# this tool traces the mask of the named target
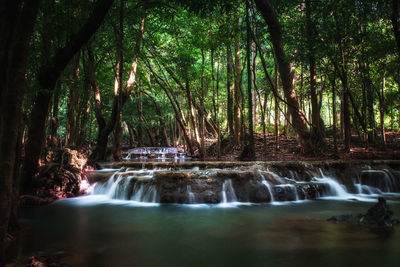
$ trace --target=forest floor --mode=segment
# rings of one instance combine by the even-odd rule
[[[271,134],[267,134],[266,139],[266,147],[264,144],[264,139],[263,134],[255,134],[255,138],[256,160],[263,161],[290,161],[319,160],[342,159],[400,159],[400,133],[396,132],[386,132],[386,144],[384,147],[379,139],[373,144],[366,145],[358,136],[353,136],[350,152],[344,154],[344,145],[341,139],[337,139],[337,152],[335,152],[333,138],[326,138],[326,148],[322,155],[314,156],[305,156],[300,153],[300,148],[295,137],[281,135],[279,139],[279,146],[277,150],[275,139],[275,135]],[[232,140],[227,138],[222,141],[221,146],[221,156],[218,160],[216,150],[217,145],[215,140],[208,140],[209,146],[207,150],[208,154],[206,160],[212,160],[233,161],[238,160],[240,155],[243,150],[242,146],[234,146]]]

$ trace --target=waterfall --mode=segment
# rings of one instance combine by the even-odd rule
[[[324,193],[328,195],[322,195],[325,196],[335,196],[341,198],[348,198],[352,195],[348,193],[344,185],[341,184],[333,178],[325,176],[325,175],[321,169],[319,169],[321,176],[320,178],[314,177],[312,179],[313,182],[325,184],[329,187],[329,192]]]
[[[271,203],[275,201],[274,199],[273,190],[273,185],[271,186],[269,182],[265,179],[265,177],[261,171],[259,171],[259,173],[262,179],[262,183],[268,190],[270,198],[270,201]],[[280,179],[280,177],[273,173],[276,176]],[[270,172],[268,171],[268,173],[272,173]]]
[[[229,204],[225,206],[233,206],[237,205],[238,198],[253,202],[270,202],[274,204],[296,202],[306,199],[330,198],[331,197],[336,199],[368,201],[378,196],[394,197],[399,190],[400,173],[390,169],[382,169],[378,170],[361,168],[353,177],[329,175],[321,169],[306,168],[302,171],[286,170],[275,172],[271,170],[263,170],[261,166],[246,169],[245,167],[238,169],[218,169],[188,165],[187,169],[183,168],[156,169],[150,170],[143,167],[142,169],[122,168],[114,172],[108,180],[103,180],[106,174],[99,172],[100,182],[91,185],[88,191],[93,195],[98,195],[106,199],[112,199],[123,200],[142,205],[152,203],[217,204]],[[340,180],[348,179],[348,189]],[[287,177],[280,175],[284,173]]]
[[[193,192],[191,190],[191,186],[189,185],[187,185],[187,192],[189,204],[194,204],[196,200],[195,201],[195,196]]]
[[[232,184],[232,180],[230,179],[226,179],[223,184],[222,189],[222,203],[235,202],[237,202],[237,198]]]
[[[104,195],[110,199],[130,200],[138,202],[146,202],[155,203],[157,200],[157,191],[155,186],[153,183],[153,177],[154,171],[144,170],[132,170],[120,171],[123,169],[120,169],[111,176],[106,183],[102,184],[96,184],[93,189],[91,195]]]

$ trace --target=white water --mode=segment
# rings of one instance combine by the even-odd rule
[[[270,202],[272,203],[276,200],[274,200],[273,190],[273,186],[271,186],[269,182],[266,180],[264,175],[262,171],[260,169],[259,173],[262,179],[262,184],[265,185],[268,190],[270,198]],[[275,174],[273,175],[277,177],[280,179],[280,177]],[[270,173],[272,172],[267,171]]]
[[[111,176],[106,183],[102,184],[95,184],[91,191],[91,195],[102,195],[108,199],[128,200],[132,200],[134,202],[153,203],[157,203],[157,192],[156,188],[152,183],[154,171],[146,170],[131,170],[123,171],[120,169]],[[130,196],[130,192],[132,192]]]
[[[128,155],[122,159],[126,160],[130,160],[133,156],[136,158],[143,159],[147,159],[149,155],[154,155],[156,159],[159,159],[163,161],[166,157],[168,155],[172,155],[174,159],[178,160],[179,159],[184,159],[184,151],[182,148],[170,147],[137,147],[139,148],[135,148],[128,150],[127,154]]]
[[[193,204],[196,203],[195,195],[194,194],[191,190],[191,186],[189,185],[187,185],[187,191],[189,204]]]
[[[223,183],[221,195],[222,193],[222,199],[221,203],[236,202],[237,202],[237,199],[234,188],[233,189],[232,180],[230,179],[226,179]]]
[[[353,178],[353,184],[347,188],[336,179],[328,175],[321,170],[317,173],[307,172],[309,176],[302,179],[299,174],[293,171],[289,171],[288,177],[282,177],[277,173],[267,170],[259,170],[258,168],[256,178],[261,185],[259,186],[265,186],[268,191],[271,204],[278,205],[285,203],[304,201],[308,194],[304,190],[308,190],[308,184],[313,185],[317,185],[315,194],[317,198],[341,200],[346,200],[371,201],[375,197],[379,196],[396,197],[400,195],[391,191],[396,186],[396,179],[390,170],[364,170],[359,173],[365,172],[370,173],[378,173],[383,181],[379,184],[385,188],[382,189],[361,183],[360,175]],[[103,200],[106,199],[123,203],[127,202],[149,204],[159,202],[158,194],[153,177],[156,170],[121,168],[111,175],[107,182],[91,185],[88,190],[93,196]],[[234,188],[240,184],[231,179],[225,179],[222,184],[219,207],[234,207],[248,203],[239,202]],[[190,185],[186,184],[180,191],[187,196],[183,200],[194,207],[197,205],[203,205],[201,193],[197,191],[193,192]],[[217,177],[219,169],[210,169],[202,174],[208,177]],[[199,171],[199,167],[194,167],[185,171],[192,172]],[[279,187],[281,188],[284,193],[280,193]],[[304,194],[298,195],[302,190]]]

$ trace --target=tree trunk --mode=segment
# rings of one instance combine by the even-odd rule
[[[119,27],[114,26],[114,30],[117,41],[116,54],[117,60],[117,64],[115,82],[115,93],[119,94],[119,98],[121,109],[117,116],[116,123],[114,130],[114,137],[113,158],[116,160],[121,160],[121,155],[123,134],[122,125],[122,99],[123,77],[123,54],[124,46],[123,48],[124,28],[123,30],[124,24],[124,4],[125,0],[120,0],[119,13]]]
[[[90,101],[91,91],[90,80],[87,74],[87,66],[85,66],[84,80],[84,90],[83,94],[80,108],[78,114],[78,119],[80,119],[79,128],[77,132],[77,147],[81,147],[85,144],[87,133],[87,124],[89,116],[90,108]],[[84,64],[85,65],[85,61]]]
[[[233,70],[233,60],[232,55],[231,46],[229,43],[227,46],[227,111],[228,131],[231,137],[234,133],[233,111],[233,97],[234,83],[232,83],[232,78],[234,77]]]
[[[311,9],[312,9],[310,0],[306,0],[306,19],[307,37],[308,51],[308,55],[310,74],[310,89],[312,112],[312,136],[314,144],[322,148],[324,146],[325,146],[323,138],[323,123],[320,114],[320,110],[318,102],[318,98],[316,88],[316,63],[314,47],[313,28],[314,28],[311,16]]]
[[[400,26],[398,18],[399,16],[399,0],[392,0],[392,11],[391,18],[393,30],[396,41],[397,46],[399,55],[400,55]]]
[[[79,90],[78,86],[79,72],[79,64],[80,58],[78,52],[72,59],[72,67],[71,82],[69,85],[69,98],[67,112],[67,118],[68,120],[66,130],[67,128],[67,141],[66,145],[70,146],[74,146],[76,145],[78,125],[78,114],[76,114],[79,109]]]
[[[253,102],[252,81],[251,58],[251,29],[249,15],[249,0],[246,0],[246,32],[247,30],[246,39],[246,47],[247,69],[247,85],[248,107],[248,112],[249,134],[249,138],[248,155],[249,159],[255,159],[255,145],[254,141],[253,108]]]
[[[60,126],[59,117],[58,119],[59,107],[59,100],[61,87],[61,83],[59,81],[56,86],[55,92],[53,96],[53,101],[52,115],[50,119],[50,139],[49,146],[53,148],[55,148],[59,146],[59,141],[58,131]]]
[[[144,146],[143,131],[144,124],[143,115],[142,95],[142,91],[141,88],[139,88],[138,97],[138,116],[139,122],[137,128],[137,135],[138,147],[142,147]]]
[[[5,266],[5,245],[4,241],[8,231],[10,214],[13,208],[12,203],[14,189],[19,186],[15,180],[16,175],[16,171],[19,167],[15,157],[20,153],[15,151],[20,148],[18,145],[18,138],[20,130],[20,123],[22,119],[22,104],[24,96],[26,67],[29,54],[30,41],[36,19],[40,1],[38,0],[32,0],[24,3],[22,8],[19,1],[14,2],[6,1],[0,4],[0,14],[5,16],[0,18],[2,23],[0,27],[1,33],[6,35],[1,36],[0,48],[7,48],[7,51],[0,51],[0,63],[5,64],[1,66],[0,97],[0,204],[0,266]],[[12,18],[11,22],[3,21],[4,18]]]
[[[162,113],[160,108],[156,100],[152,95],[148,94],[147,94],[151,99],[153,103],[157,114],[159,118],[159,121],[161,129],[162,139],[163,141],[162,146],[170,147],[170,143],[168,137],[166,124]]]
[[[23,193],[29,193],[32,189],[32,180],[37,171],[42,147],[44,139],[46,119],[48,115],[49,106],[56,82],[64,69],[72,58],[91,37],[101,25],[106,14],[114,0],[100,0],[95,7],[92,13],[87,21],[73,38],[69,41],[65,47],[58,49],[48,65],[42,67],[39,72],[38,79],[41,89],[36,96],[31,114],[30,123],[28,130],[28,139],[25,146],[25,153],[22,185]]]
[[[385,120],[384,122],[385,116],[385,93],[386,83],[385,70],[384,72],[382,82],[382,84],[380,96],[380,110],[379,108],[380,114],[380,124],[381,138],[381,142],[384,147],[386,146],[385,125]]]
[[[334,151],[336,152],[338,151],[337,144],[337,121],[336,102],[336,78],[334,74],[331,80],[332,92],[332,109],[333,127],[333,133]]]
[[[276,152],[279,151],[280,147],[280,125],[279,106],[279,101],[278,97],[279,91],[279,74],[278,69],[277,62],[275,62],[275,77],[276,89],[276,93],[274,96],[274,123],[275,143],[275,150]]]
[[[95,160],[106,160],[106,155],[108,140],[108,138],[112,131],[113,131],[118,120],[124,104],[128,99],[134,87],[136,80],[136,74],[138,61],[140,50],[141,45],[144,32],[144,27],[147,14],[146,6],[144,6],[142,12],[142,16],[136,38],[136,42],[133,53],[133,58],[126,87],[123,89],[121,86],[120,94],[114,97],[114,99],[110,119],[102,130],[100,132],[100,124],[99,127],[99,132],[97,145],[92,154],[91,158]]]
[[[310,133],[307,127],[305,116],[300,111],[296,93],[294,87],[294,74],[290,63],[285,53],[283,40],[282,37],[282,30],[276,15],[268,0],[254,0],[257,6],[268,26],[273,47],[277,61],[282,83],[284,93],[288,106],[289,111],[292,117],[292,121],[293,127],[297,135],[303,153],[307,154],[314,153],[318,153],[317,148],[314,144],[311,139]]]
[[[169,84],[161,79],[153,69],[149,62],[146,62],[149,69],[155,78],[156,82],[165,93],[167,96],[171,104],[175,114],[175,118],[179,126],[183,133],[185,141],[191,155],[194,155],[194,151],[192,143],[187,130],[185,120],[184,120],[182,112],[178,106],[178,103],[173,96],[173,95],[164,84]]]
[[[205,97],[204,78],[205,64],[205,58],[204,51],[205,50],[201,49],[202,62],[201,73],[201,112],[199,113],[200,117],[200,135],[201,139],[200,148],[200,156],[202,160],[205,160],[206,155],[205,142],[205,115],[204,113],[205,109],[204,105]]]
[[[234,48],[234,69],[235,73],[234,94],[233,112],[234,128],[234,141],[235,145],[238,145],[240,140],[240,116],[241,94],[241,76],[240,55],[240,49],[238,40],[235,39]]]

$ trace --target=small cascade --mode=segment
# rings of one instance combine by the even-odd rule
[[[191,186],[189,185],[187,185],[187,190],[188,200],[189,204],[194,204],[196,201],[194,193],[191,190]]]
[[[265,176],[264,176],[262,171],[259,171],[259,173],[262,179],[261,183],[266,186],[266,187],[268,190],[270,198],[270,202],[274,202],[273,187],[265,178]],[[274,174],[274,175],[278,176],[275,174]],[[279,178],[280,180],[280,177]]]
[[[275,201],[274,199],[272,187],[268,181],[267,180],[263,180],[262,183],[263,184],[266,186],[269,192],[270,198],[270,202],[274,202]]]
[[[328,186],[328,191],[330,192],[324,192],[324,196],[333,196],[341,198],[348,198],[351,196],[350,195],[347,191],[344,185],[343,185],[338,182],[333,178],[325,176],[325,175],[321,169],[319,169],[321,176],[320,178],[314,177],[312,179],[313,182],[325,184]]]
[[[230,179],[226,179],[223,184],[222,189],[222,193],[221,191],[222,197],[222,203],[235,202],[237,202],[237,199],[234,188],[233,189],[232,180]]]
[[[121,168],[111,176],[106,183],[102,184],[95,184],[91,193],[93,195],[104,195],[111,199],[128,200],[132,200],[138,202],[146,202],[155,203],[157,200],[157,193],[156,186],[152,184],[154,171],[144,170],[130,170],[128,169],[123,172]]]
[[[145,202],[156,203],[157,201],[157,191],[155,186],[148,183],[145,183],[142,181],[135,183],[133,189],[132,197],[129,199],[131,200],[139,202]]]
[[[178,160],[184,159],[184,155],[185,151],[181,148],[173,147],[137,147],[139,148],[134,148],[127,151],[125,157],[123,157],[124,160],[137,159],[155,159],[163,161],[168,158],[170,158]]]
[[[367,170],[362,170],[358,178],[358,182],[354,185],[362,188],[358,192],[362,194],[373,192],[373,193],[390,192],[396,191],[400,188],[395,178],[390,170],[384,169],[380,170],[370,169],[365,169]]]

